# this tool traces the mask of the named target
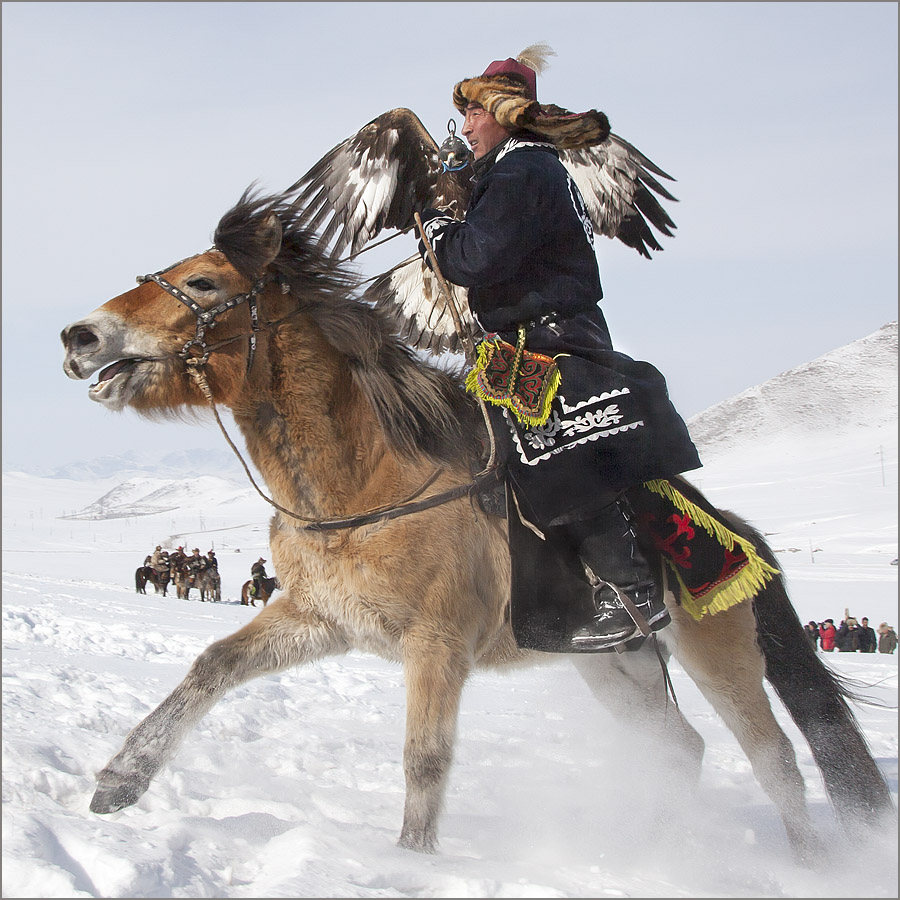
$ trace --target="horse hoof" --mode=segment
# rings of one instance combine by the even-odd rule
[[[116,779],[117,783],[104,785],[102,778],[98,778],[98,786],[93,796],[89,807],[92,812],[99,814],[107,814],[115,812],[132,805],[143,795],[149,786],[149,781],[120,781]]]
[[[437,843],[435,839],[427,835],[423,835],[413,836],[409,834],[402,833],[398,841],[398,846],[403,849],[426,854],[437,854]]]

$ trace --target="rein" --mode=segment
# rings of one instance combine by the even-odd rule
[[[443,468],[437,468],[421,486],[400,503],[376,508],[354,516],[325,519],[310,518],[285,508],[269,497],[259,488],[242,455],[230,437],[221,419],[204,371],[211,352],[244,336],[243,334],[212,345],[206,344],[206,330],[215,328],[217,316],[248,302],[251,319],[248,359],[245,376],[249,375],[255,355],[257,333],[279,323],[282,319],[260,325],[256,298],[276,277],[271,275],[260,277],[248,292],[236,295],[208,310],[161,276],[192,257],[188,257],[158,272],[137,277],[138,284],[152,281],[192,311],[197,319],[195,335],[176,355],[185,363],[187,370],[210,405],[219,428],[243,467],[250,482],[262,499],[284,514],[305,523],[303,530],[321,532],[358,527],[422,511],[480,491],[499,482],[501,476],[493,465],[489,465],[470,482],[422,499],[416,499],[442,474]],[[289,285],[282,280],[281,288],[283,295],[289,293]],[[494,456],[492,445],[491,462]]]
[[[438,467],[421,486],[404,500],[397,504],[379,507],[354,516],[326,519],[310,518],[285,508],[269,497],[260,489],[239,450],[231,439],[221,419],[203,370],[205,363],[198,358],[184,359],[188,371],[209,403],[221,432],[241,463],[250,482],[261,498],[282,513],[306,523],[302,530],[317,532],[324,532],[358,527],[380,521],[385,521],[425,510],[464,496],[476,494],[500,481],[502,476],[496,467],[483,470],[475,476],[472,481],[420,500],[415,499],[438,478],[444,469]]]

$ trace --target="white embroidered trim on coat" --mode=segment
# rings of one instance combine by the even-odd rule
[[[564,396],[559,393],[556,398],[566,418],[561,417],[558,410],[554,409],[545,425],[529,427],[520,431],[504,410],[520,460],[526,465],[533,466],[554,455],[590,442],[613,437],[618,434],[633,430],[644,425],[644,420],[622,423],[625,417],[617,403],[611,403],[604,407],[596,406],[606,400],[629,394],[629,388],[606,392],[570,406],[566,402]],[[582,411],[580,415],[570,415]]]

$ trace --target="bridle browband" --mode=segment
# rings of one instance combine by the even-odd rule
[[[247,302],[250,311],[251,325],[247,366],[245,374],[249,375],[255,355],[257,334],[264,326],[260,325],[256,297],[278,276],[266,275],[259,278],[248,292],[236,295],[207,310],[162,276],[179,265],[218,248],[214,248],[181,260],[155,273],[136,277],[138,284],[152,281],[188,308],[197,318],[195,336],[175,355],[183,360],[190,374],[209,403],[222,433],[241,463],[251,483],[261,497],[280,512],[306,523],[302,530],[321,532],[357,527],[391,519],[425,510],[465,496],[472,498],[501,481],[502,476],[496,466],[491,465],[473,477],[472,481],[422,499],[416,499],[443,471],[440,467],[434,471],[427,481],[403,501],[395,505],[382,507],[354,516],[331,519],[312,519],[287,509],[268,497],[259,487],[243,458],[224,427],[203,371],[211,352],[222,344],[210,346],[205,341],[206,330],[215,328],[217,316]],[[281,288],[283,294],[289,293],[291,287],[282,279]],[[269,327],[277,323],[270,322],[265,327]]]

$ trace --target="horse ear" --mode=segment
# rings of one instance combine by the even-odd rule
[[[283,231],[280,219],[275,215],[271,213],[261,224],[257,235],[260,248],[263,254],[263,269],[267,268],[275,259],[280,251],[282,244]]]

